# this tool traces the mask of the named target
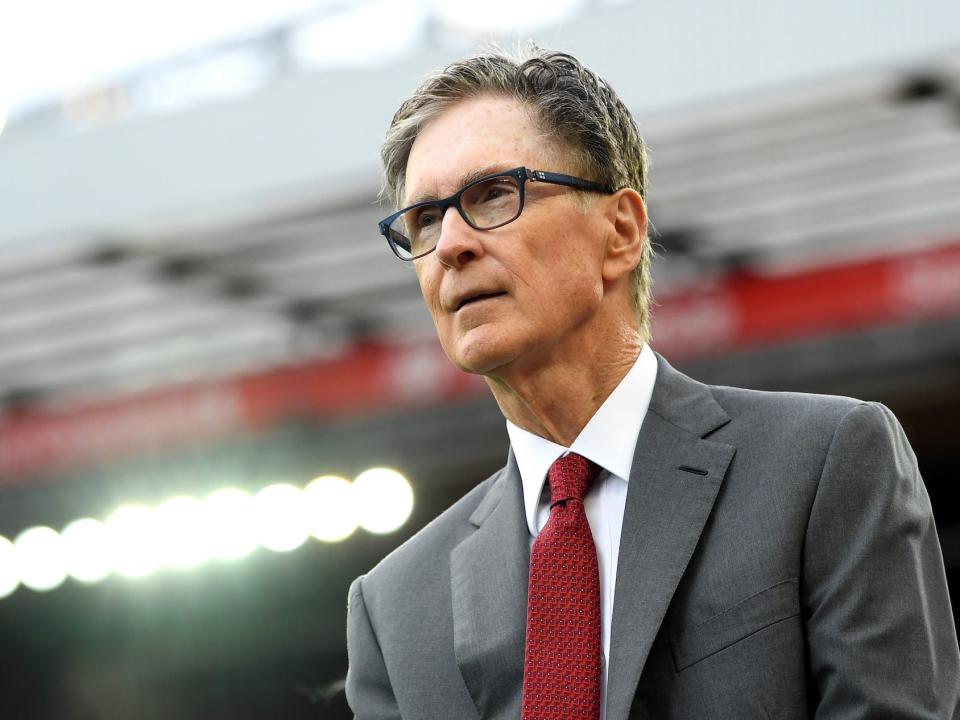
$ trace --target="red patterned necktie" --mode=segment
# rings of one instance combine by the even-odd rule
[[[580,455],[569,453],[552,464],[547,477],[550,489],[550,517],[531,548],[522,708],[521,720],[598,720],[600,713],[602,657],[598,557],[582,500],[600,470],[598,466]]]

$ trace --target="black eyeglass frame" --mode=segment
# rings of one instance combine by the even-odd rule
[[[442,217],[450,207],[455,207],[463,220],[472,228],[483,231],[496,229],[514,221],[522,214],[525,198],[525,186],[527,181],[559,185],[587,191],[605,194],[611,194],[616,191],[605,185],[569,175],[538,170],[533,170],[523,167],[517,168],[490,174],[470,182],[454,194],[446,198],[419,202],[397,211],[378,223],[379,231],[386,239],[393,253],[402,261],[411,261],[423,257],[436,250],[436,245],[426,252],[410,257],[402,256],[390,234],[390,225],[399,217],[409,211],[420,207],[433,206],[438,208]],[[518,212],[509,219],[490,227],[478,227],[465,213],[460,202],[462,195],[476,185],[500,177],[513,177],[517,182],[519,193]]]

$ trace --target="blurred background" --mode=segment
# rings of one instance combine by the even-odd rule
[[[13,719],[344,718],[345,612],[347,584],[504,462],[508,445],[503,420],[482,382],[451,369],[438,348],[411,269],[395,259],[378,233],[379,144],[397,105],[427,72],[494,39],[506,46],[526,39],[575,53],[612,83],[636,115],[653,161],[650,213],[656,228],[654,348],[700,381],[843,394],[887,403],[904,424],[932,499],[953,599],[960,597],[960,508],[950,499],[960,455],[960,4],[949,0],[652,2],[600,0],[465,3],[451,0],[81,1],[33,0],[0,7],[0,716]]]

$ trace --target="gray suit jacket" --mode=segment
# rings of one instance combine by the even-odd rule
[[[608,682],[607,719],[886,718],[960,718],[960,655],[932,513],[913,453],[897,421],[884,406],[844,398],[709,387],[678,373],[661,358],[652,400],[638,439],[625,508],[613,610]],[[347,698],[358,720],[520,718],[529,547],[518,468],[511,454],[505,467],[477,487],[356,582],[349,592]]]

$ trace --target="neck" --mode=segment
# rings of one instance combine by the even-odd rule
[[[534,369],[507,371],[487,376],[486,380],[505,418],[519,427],[565,447],[569,447],[592,417],[634,364],[644,345],[635,333],[626,333],[614,343],[599,344],[568,362],[553,362]]]

